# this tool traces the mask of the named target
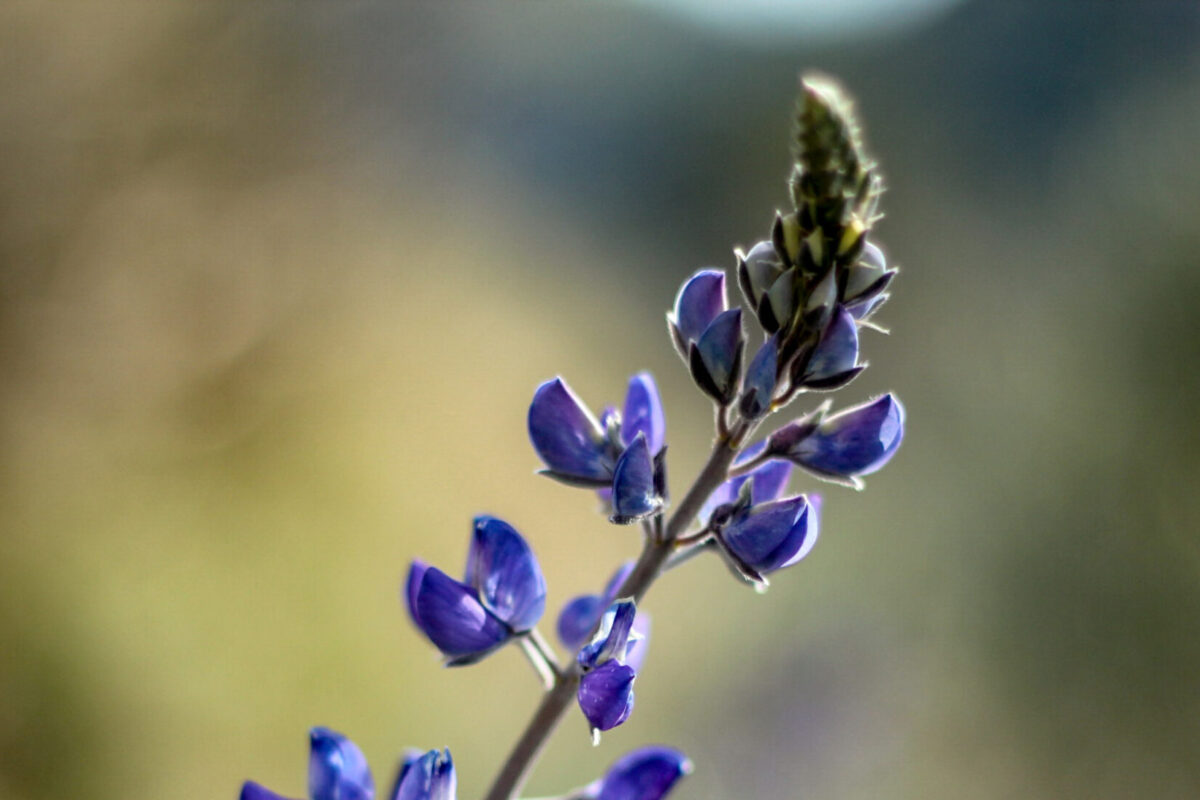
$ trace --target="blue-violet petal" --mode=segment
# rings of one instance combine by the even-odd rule
[[[485,654],[507,641],[511,634],[508,628],[485,609],[473,588],[454,580],[435,567],[428,567],[422,576],[416,594],[416,621],[428,638],[447,656],[453,658]]]
[[[374,800],[374,782],[365,758],[360,749],[344,735],[323,727],[315,727],[310,731],[309,792],[311,800]]]
[[[788,453],[798,464],[820,475],[852,478],[873,473],[886,464],[895,453],[903,439],[904,409],[898,400],[889,393],[872,402],[851,408],[827,418],[811,434],[794,445]]]
[[[544,612],[547,589],[540,567],[529,545],[512,526],[496,517],[483,515],[475,518],[472,542],[469,550],[466,582],[476,589],[484,606],[513,630],[519,632],[531,629],[540,619]]]
[[[647,372],[641,372],[631,378],[626,395],[621,428],[621,438],[624,445],[629,446],[640,432],[645,434],[651,454],[656,454],[662,449],[665,439],[665,417],[659,392],[652,376]]]
[[[597,420],[560,377],[541,384],[535,393],[528,415],[528,431],[535,450],[547,467],[566,476],[603,481],[611,478],[610,465],[606,464],[603,433]]]
[[[715,270],[702,270],[697,272],[684,282],[677,296],[671,321],[679,330],[685,342],[698,341],[704,331],[727,306],[725,292],[725,275],[723,271]]]
[[[637,749],[618,759],[608,770],[603,778],[596,800],[662,800],[681,778],[691,773],[693,764],[681,751],[661,746],[650,746]]]
[[[615,660],[608,662],[584,675],[581,680],[577,695],[580,707],[593,729],[601,731],[609,730],[623,723],[631,713],[634,703],[633,683],[636,676],[632,668]]]

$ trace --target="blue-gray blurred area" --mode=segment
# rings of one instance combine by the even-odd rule
[[[603,521],[589,495],[536,477],[523,419],[534,386],[560,372],[595,409],[619,399],[630,372],[653,369],[664,392],[676,492],[696,473],[709,443],[711,414],[670,347],[662,317],[683,277],[763,238],[785,194],[796,74],[812,68],[837,75],[852,92],[889,187],[876,237],[902,271],[879,319],[892,334],[863,333],[868,372],[836,398],[843,406],[893,388],[908,407],[907,441],[863,494],[826,485],[821,542],[759,597],[704,558],[666,576],[646,600],[655,630],[632,718],[593,749],[578,714],[564,722],[528,789],[549,796],[590,780],[618,755],[649,740],[680,746],[697,764],[679,798],[1192,798],[1200,796],[1200,341],[1200,6],[1192,2],[905,2],[905,13],[858,1],[839,17],[803,4],[754,4],[736,24],[707,2],[541,3],[10,3],[0,16],[0,796],[14,800],[234,797],[245,777],[302,797],[308,727],[327,724],[361,742],[385,787],[403,746],[452,748],[463,798],[479,797],[538,700],[538,684],[512,648],[468,669],[446,670],[406,621],[397,589],[413,556],[458,572],[475,512],[503,515],[529,537],[549,578],[551,607],[602,584],[639,535]]]

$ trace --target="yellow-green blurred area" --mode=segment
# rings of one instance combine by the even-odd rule
[[[909,411],[906,444],[863,494],[826,485],[821,542],[759,597],[708,558],[666,576],[645,601],[655,630],[632,718],[593,750],[580,714],[565,720],[528,788],[546,796],[589,781],[618,755],[646,741],[676,744],[697,763],[679,798],[1192,798],[1200,796],[1200,382],[1200,7],[1190,2],[904,2],[904,13],[859,1],[832,15],[803,3],[749,3],[736,21],[717,4],[641,0],[635,3],[10,3],[0,20],[0,798],[234,798],[245,777],[303,797],[308,727],[327,724],[361,743],[385,788],[402,747],[451,747],[463,800],[480,796],[539,698],[538,682],[512,647],[469,669],[447,670],[407,621],[397,590],[413,556],[458,572],[476,512],[508,518],[534,545],[551,586],[546,631],[563,600],[601,587],[616,563],[638,552],[639,532],[606,523],[590,495],[535,476],[524,411],[537,383],[559,373],[595,408],[619,401],[630,373],[651,368],[664,391],[675,493],[696,474],[711,439],[711,412],[672,350],[662,316],[685,276],[763,238],[785,194],[795,74],[814,67],[839,75],[853,94],[889,187],[876,237],[903,271],[878,319],[892,334],[863,333],[867,373],[835,398],[842,407],[893,388]]]

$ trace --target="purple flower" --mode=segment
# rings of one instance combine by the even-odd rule
[[[816,347],[808,358],[800,378],[800,383],[808,389],[831,390],[845,386],[864,369],[865,365],[858,365],[859,344],[855,317],[844,307],[839,305],[822,334]]]
[[[672,748],[657,746],[648,746],[633,751],[623,756],[610,766],[603,778],[589,786],[582,795],[589,800],[662,800],[682,778],[692,772],[692,763],[683,753]]]
[[[810,552],[817,539],[819,498],[814,495],[811,502],[801,495],[752,506],[742,513],[736,514],[718,533],[719,542],[739,563],[762,575],[795,564]]]
[[[414,753],[405,759],[399,771],[393,789],[387,800],[456,800],[456,777],[450,753],[447,749],[442,751],[432,750],[424,754]]]
[[[626,524],[657,513],[665,501],[665,419],[659,393],[652,376],[642,371],[629,380],[622,416],[613,408],[606,409],[600,421],[595,420],[590,411],[560,378],[541,384],[536,392],[528,414],[529,433],[535,449],[547,467],[545,474],[567,484],[596,488],[615,523]]]
[[[622,585],[634,566],[634,561],[628,561],[618,568],[609,581],[602,595],[582,595],[574,598],[565,604],[558,618],[556,628],[559,637],[565,647],[572,651],[579,650],[587,640],[589,635],[612,605]],[[639,610],[634,617],[625,654],[624,661],[636,671],[640,670],[647,651],[651,625],[650,617],[645,611]],[[781,462],[790,468],[788,462]]]
[[[738,387],[744,343],[741,325],[741,309],[727,309],[724,273],[718,270],[701,270],[686,280],[678,293],[673,311],[668,314],[668,326],[677,349],[688,364],[695,382],[707,394],[720,404],[727,405],[732,401]]]
[[[583,675],[577,694],[578,703],[595,736],[598,732],[610,730],[620,725],[627,720],[633,708],[635,699],[633,689],[636,673],[632,667],[613,660],[607,662]]]
[[[890,392],[875,400],[823,418],[815,426],[807,421],[792,423],[773,434],[768,441],[771,451],[787,458],[817,476],[840,482],[848,482],[861,489],[861,477],[877,471],[887,463],[901,444],[904,432],[904,408]]]
[[[545,606],[546,586],[538,563],[527,543],[509,524],[495,517],[481,516],[475,519],[464,582],[457,582],[441,571],[420,561],[413,561],[406,584],[405,595],[409,612],[415,624],[446,656],[448,666],[460,666],[478,661],[517,635],[530,630],[542,616]]]
[[[577,694],[579,704],[595,735],[618,726],[627,719],[634,705],[633,683],[636,677],[636,669],[627,662],[628,651],[635,640],[633,626],[637,608],[632,598],[616,601],[605,611],[595,636],[580,649],[576,659],[584,671]]]
[[[359,748],[350,740],[343,735],[323,727],[315,727],[310,732],[310,751],[308,785],[308,800],[374,800],[374,782],[365,758]],[[287,800],[283,797],[252,781],[247,781],[242,788],[239,800]]]

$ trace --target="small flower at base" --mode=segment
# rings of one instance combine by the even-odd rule
[[[327,728],[317,727],[310,731],[309,793],[311,800],[371,800],[374,796],[374,782],[365,758],[360,749],[346,737]]]
[[[657,746],[648,746],[630,752],[613,763],[600,781],[593,785],[585,795],[590,800],[663,800],[680,780],[693,771],[692,763],[682,752],[672,748]]]
[[[456,800],[456,776],[450,752],[446,749],[442,751],[432,750],[405,763],[402,767],[388,800]]]

